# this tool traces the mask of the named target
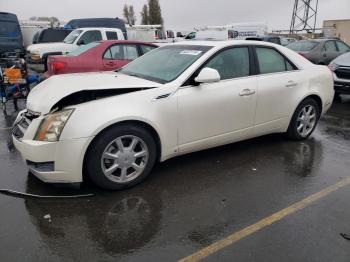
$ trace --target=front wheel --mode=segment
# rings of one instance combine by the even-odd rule
[[[152,169],[155,163],[157,154],[156,145],[152,135],[145,129],[136,125],[122,125],[113,127],[104,132],[95,139],[89,149],[85,161],[85,171],[92,181],[99,186],[105,189],[114,190],[119,190],[133,186],[145,179]]]
[[[320,109],[316,101],[312,98],[308,98],[300,103],[292,117],[289,127],[286,134],[287,138],[294,140],[304,140],[308,138],[313,132],[317,125],[320,115]]]

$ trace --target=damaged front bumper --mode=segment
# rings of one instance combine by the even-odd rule
[[[83,181],[83,175],[82,175],[85,147],[91,142],[92,138],[87,138],[73,139],[55,142],[46,142],[30,140],[25,140],[19,141],[17,138],[13,137],[14,147],[21,153],[22,157],[28,166],[30,172],[36,176],[42,181],[50,183],[79,183]]]
[[[37,130],[42,121],[42,117],[31,118],[26,116],[27,112],[26,109],[20,113],[15,122],[12,132],[12,137],[14,146],[21,154],[26,164],[28,165],[29,171],[43,181],[51,183],[80,183],[83,179],[83,164],[85,152],[93,137],[70,139],[63,140],[55,142],[36,141],[34,138]]]

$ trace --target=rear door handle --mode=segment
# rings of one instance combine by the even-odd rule
[[[248,96],[253,95],[257,92],[255,90],[249,89],[243,89],[239,94],[239,96]]]
[[[293,81],[288,81],[288,84],[287,82],[286,87],[293,87],[297,86],[297,83]]]
[[[114,66],[115,63],[113,62],[107,62],[106,65],[110,66]]]

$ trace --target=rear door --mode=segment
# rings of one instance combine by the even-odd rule
[[[257,77],[258,83],[258,96],[255,121],[257,135],[267,134],[284,126],[285,122],[289,117],[294,104],[289,101],[294,101],[293,97],[295,94],[296,89],[301,88],[302,84],[302,77],[300,72],[295,65],[294,65],[276,49],[272,47],[257,46],[255,49],[256,53],[256,62],[259,73]]]
[[[136,45],[134,44],[117,44],[108,48],[104,54],[103,61],[105,70],[109,71],[118,69],[122,67],[140,56],[139,51]]]

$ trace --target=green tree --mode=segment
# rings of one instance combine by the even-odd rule
[[[128,10],[129,15],[129,19],[130,23],[128,24],[133,25],[135,25],[136,21],[136,17],[133,5],[130,5],[129,8],[129,12]]]
[[[123,15],[129,25],[131,25],[130,20],[129,12],[129,8],[127,4],[125,4],[123,10]]]
[[[148,8],[147,4],[144,4],[144,5],[141,12],[141,24],[146,25],[150,24],[149,23],[149,15]]]
[[[151,24],[159,24],[163,25],[164,21],[162,17],[161,10],[161,8],[158,0],[148,0],[148,23]]]

